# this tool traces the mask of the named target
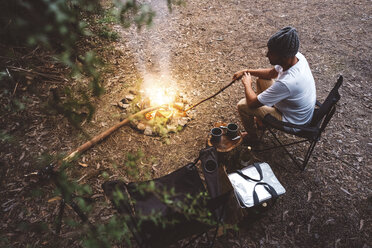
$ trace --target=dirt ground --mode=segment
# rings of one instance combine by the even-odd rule
[[[95,49],[108,65],[103,78],[106,92],[97,102],[97,111],[92,122],[83,124],[82,128],[92,137],[115,124],[126,115],[114,104],[121,100],[130,87],[138,87],[145,73],[160,73],[167,71],[177,82],[177,86],[193,103],[212,94],[229,82],[234,72],[244,68],[261,68],[270,66],[266,57],[266,42],[271,35],[284,26],[292,25],[298,30],[301,44],[300,51],[308,60],[316,82],[318,100],[323,101],[340,74],[344,76],[344,83],[341,88],[341,98],[336,112],[316,148],[305,172],[300,172],[281,150],[254,154],[262,161],[268,162],[287,191],[263,217],[254,221],[244,220],[238,232],[232,232],[221,238],[216,247],[372,247],[372,208],[371,153],[372,149],[371,130],[371,74],[372,4],[368,0],[343,1],[297,0],[293,1],[243,0],[226,1],[222,0],[202,1],[190,0],[183,6],[176,6],[170,14],[158,9],[159,20],[155,20],[151,32],[144,30],[138,33],[133,28],[123,29],[118,26],[113,27],[120,35],[120,40],[112,43],[97,43]],[[51,228],[58,209],[57,201],[48,203],[48,199],[52,197],[53,185],[45,185],[39,195],[33,196],[26,190],[29,181],[22,176],[33,171],[38,157],[44,153],[68,153],[88,139],[73,127],[61,116],[46,115],[43,109],[43,102],[48,98],[50,85],[41,83],[39,90],[43,97],[28,96],[30,100],[26,108],[34,111],[12,116],[1,116],[1,127],[17,138],[17,144],[1,144],[0,157],[1,199],[0,228],[3,245],[9,240],[9,247],[47,247],[52,246],[67,247],[80,247],[72,228],[63,226],[61,236],[56,238],[49,232],[37,229],[38,223],[47,222]],[[69,176],[92,187],[97,206],[90,218],[94,222],[104,221],[114,213],[104,202],[101,185],[105,181],[101,174],[106,171],[111,179],[123,178],[131,181],[124,164],[127,154],[141,150],[145,155],[139,165],[141,179],[150,174],[153,178],[165,175],[195,159],[205,145],[206,137],[214,122],[219,121],[240,123],[235,105],[244,95],[242,84],[238,82],[223,93],[191,111],[192,118],[183,131],[170,135],[167,143],[159,137],[145,136],[126,125],[104,141],[83,154],[79,161],[89,167],[76,166]],[[22,222],[35,227],[32,231],[24,231],[21,226]],[[270,145],[272,140],[265,136],[263,145]],[[300,145],[292,152],[300,157]],[[72,211],[67,214],[73,216]]]

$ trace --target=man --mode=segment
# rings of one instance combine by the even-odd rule
[[[257,143],[257,135],[254,120],[254,116],[259,120],[264,118],[265,114],[270,114],[279,120],[301,125],[309,123],[312,117],[316,100],[316,92],[314,79],[306,59],[302,54],[298,52],[299,46],[299,41],[296,29],[292,27],[285,27],[272,36],[269,40],[267,44],[268,49],[267,56],[273,68],[263,69],[246,69],[235,73],[232,79],[241,79],[245,89],[245,98],[239,101],[238,106],[238,111],[246,131],[245,141],[251,144]],[[256,82],[257,94],[252,90],[252,80],[251,76],[259,77]]]

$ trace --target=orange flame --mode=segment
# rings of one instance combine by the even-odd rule
[[[162,117],[168,119],[175,115],[180,116],[185,116],[183,109],[179,106],[175,103],[177,94],[176,82],[170,78],[165,76],[155,76],[153,75],[145,77],[144,83],[143,98],[149,101],[150,106],[163,106],[159,109],[148,113],[145,116],[147,120],[151,120],[157,117]]]
[[[171,78],[164,76],[157,76],[151,75],[153,76],[149,76],[145,77],[144,84],[144,88],[145,98],[149,99],[150,101],[150,105],[153,106],[165,105],[169,105],[173,104],[176,98],[177,93],[176,84]]]

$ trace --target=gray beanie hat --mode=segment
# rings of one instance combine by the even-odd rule
[[[269,51],[278,54],[279,56],[288,57],[292,57],[296,55],[298,51],[299,47],[299,40],[297,32],[298,31],[294,28],[289,26],[282,29],[273,35],[269,40],[267,44]]]

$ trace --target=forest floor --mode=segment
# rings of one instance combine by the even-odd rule
[[[281,28],[290,25],[298,30],[301,43],[300,51],[308,60],[316,82],[317,99],[323,101],[336,82],[339,75],[344,75],[344,83],[340,88],[341,98],[337,110],[316,147],[305,172],[298,170],[290,159],[279,149],[271,152],[254,154],[257,158],[270,164],[276,176],[287,191],[266,214],[254,222],[245,219],[239,226],[239,230],[220,237],[216,247],[372,247],[372,185],[371,94],[372,72],[371,68],[372,48],[372,4],[366,0],[347,1],[343,0],[333,1],[316,0],[274,1],[264,0],[204,1],[190,0],[183,6],[174,7],[172,13],[163,8],[155,8],[160,19],[155,19],[152,27],[137,31],[135,27],[125,29],[113,23],[112,28],[120,35],[117,41],[90,40],[90,45],[106,63],[102,79],[106,90],[104,95],[96,101],[96,112],[91,122],[83,123],[82,128],[89,137],[83,135],[66,121],[63,116],[46,114],[42,105],[50,94],[50,84],[41,82],[36,90],[40,92],[37,97],[31,93],[24,92],[29,99],[23,112],[1,117],[1,128],[14,137],[16,142],[1,144],[0,155],[1,198],[0,221],[1,244],[11,247],[52,247],[80,247],[80,242],[73,228],[63,225],[60,238],[55,236],[38,223],[46,223],[50,230],[58,210],[58,201],[47,202],[53,195],[54,185],[46,185],[37,192],[27,190],[30,181],[23,176],[35,170],[35,161],[44,154],[69,153],[87,140],[119,122],[126,114],[116,104],[133,88],[141,89],[144,75],[167,73],[176,81],[177,88],[193,103],[212,94],[231,81],[234,72],[246,68],[262,68],[270,66],[266,55],[266,43],[269,37]],[[90,218],[93,222],[106,221],[113,213],[103,196],[101,186],[107,176],[111,179],[135,180],[127,172],[125,162],[129,153],[135,154],[141,150],[144,155],[138,165],[140,179],[160,177],[169,173],[195,159],[205,143],[209,131],[217,121],[240,123],[236,107],[237,102],[244,97],[243,86],[238,82],[217,97],[200,105],[189,113],[193,117],[182,131],[170,134],[166,139],[145,135],[129,126],[125,126],[82,155],[74,167],[69,173],[70,177],[92,188],[94,199],[98,202]],[[263,139],[263,145],[270,145],[272,140],[268,136]],[[298,156],[303,149],[299,146],[291,151]],[[68,209],[67,216],[73,216],[72,210]],[[287,140],[291,140],[291,136],[282,136]]]

